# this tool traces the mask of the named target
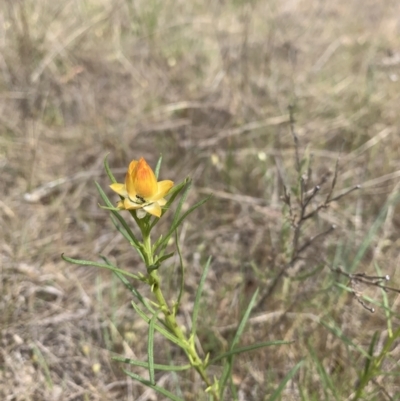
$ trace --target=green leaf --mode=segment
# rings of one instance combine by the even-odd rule
[[[326,370],[321,361],[316,354],[315,350],[311,344],[309,344],[310,353],[315,365],[320,378],[320,382],[321,382],[324,393],[324,397],[323,398],[327,400],[331,398],[328,392],[329,389],[337,401],[338,397],[336,388],[332,381],[331,376]]]
[[[301,361],[295,366],[294,366],[284,378],[281,382],[278,387],[271,396],[268,400],[269,401],[274,401],[278,399],[287,383],[291,380],[298,370],[302,365],[305,361]]]
[[[162,155],[161,153],[157,163],[156,167],[154,171],[156,178],[158,179],[161,166],[162,160]]]
[[[117,182],[109,167],[108,160],[108,155],[110,154],[107,154],[104,159],[104,166],[107,174],[112,183],[116,183]]]
[[[332,325],[332,326],[325,322],[321,320],[320,319],[320,324],[321,324],[331,332],[345,344],[352,347],[356,349],[363,355],[367,358],[369,358],[369,354],[361,347],[355,344],[351,339],[344,335],[341,329],[337,326]]]
[[[136,237],[129,227],[126,222],[118,212],[114,210],[110,210],[111,212],[124,228],[129,236],[135,247],[141,255],[143,260],[144,258],[141,248],[142,250],[142,246],[141,244]],[[112,204],[105,193],[97,182],[95,182],[95,184],[100,195],[103,200],[106,204],[108,206],[112,208],[113,206]]]
[[[265,342],[249,345],[251,346],[242,347],[234,349],[219,355],[210,361],[208,362],[207,366],[211,365],[222,359],[226,358],[232,355],[249,352],[257,349],[262,348],[269,346],[280,345],[291,344],[295,342],[293,341],[288,341],[279,340],[275,341]]]
[[[173,252],[166,255],[160,257],[156,259],[155,263],[153,264],[158,265],[159,265],[166,260],[172,257],[173,255],[174,257],[174,253]]]
[[[129,235],[126,231],[121,225],[118,220],[117,220],[113,214],[110,214],[110,216],[111,220],[116,228],[130,244],[131,240],[131,239]]]
[[[382,288],[381,291],[385,313],[388,331],[389,337],[391,337],[393,333],[392,320],[392,311],[389,305],[389,301],[387,292]],[[377,272],[378,276],[383,276],[382,272],[379,266],[376,262],[374,262],[375,268]]]
[[[196,209],[206,202],[210,199],[212,195],[210,195],[205,198],[197,203],[188,210],[179,218],[178,218],[175,213],[173,222],[167,234],[163,240],[158,244],[156,249],[160,248],[164,250],[168,243],[169,239],[173,233],[186,217]]]
[[[398,203],[400,198],[400,193],[398,192],[389,198],[389,199],[381,209],[375,221],[372,225],[359,248],[357,253],[348,271],[351,273],[355,270],[362,259],[372,241],[375,240],[377,232],[386,219],[387,211],[390,206]]]
[[[179,243],[177,229],[175,232],[175,240],[178,254],[179,258],[180,276],[180,280],[179,291],[178,295],[177,300],[174,306],[174,315],[176,315],[180,305],[184,289],[184,270],[183,259]]]
[[[172,372],[173,371],[183,371],[191,369],[191,365],[189,364],[181,366],[167,365],[157,364],[153,364],[153,366],[155,370],[166,371]],[[135,366],[143,367],[147,369],[149,368],[149,363],[136,360],[134,360],[124,357],[112,357],[112,359],[116,361],[126,363]]]
[[[362,295],[361,298],[367,302],[378,307],[378,308],[382,309],[387,313],[391,315],[393,314],[393,311],[389,308],[391,307],[386,307],[382,302],[376,301],[376,300],[365,295]],[[335,286],[344,290],[350,293],[354,293],[353,289],[342,284],[343,283],[336,283],[338,282],[334,283]]]
[[[124,373],[136,380],[149,387],[157,391],[167,397],[171,400],[176,401],[186,401],[173,394],[167,390],[152,383],[138,375],[132,372],[123,369]]]
[[[137,289],[133,287],[129,281],[120,273],[116,271],[114,271],[114,273],[126,287],[130,291],[131,291],[134,296],[141,302],[143,306],[145,306],[150,313],[154,314],[155,312],[148,302],[140,293]],[[112,265],[105,256],[100,255],[100,256],[106,263],[107,264],[112,266]],[[139,277],[139,280],[142,281],[141,277]]]
[[[379,338],[379,333],[377,330],[372,337],[370,345],[368,350],[369,358],[366,358],[364,369],[364,373],[363,376],[366,377],[369,375],[371,366],[371,363],[374,357],[374,350],[377,342]]]
[[[192,317],[192,321],[191,336],[194,336],[196,332],[197,324],[198,313],[200,308],[200,301],[205,281],[207,276],[211,261],[211,257],[209,257],[203,271],[196,293],[196,295],[194,303]]]
[[[170,206],[174,201],[175,199],[183,189],[189,181],[189,179],[185,179],[184,181],[177,185],[171,188],[167,195],[169,199],[168,200],[165,206],[162,207],[162,215],[168,210]],[[156,225],[159,220],[160,219],[155,217],[153,221],[150,226],[150,231]],[[156,241],[155,247],[156,247],[158,242],[160,242],[160,239],[157,243]]]
[[[230,348],[231,352],[235,347],[239,341],[248,320],[251,312],[255,305],[257,296],[258,296],[259,289],[257,289],[253,295],[247,308],[244,314],[233,339]],[[219,381],[220,394],[220,398],[223,399],[223,395],[226,387],[227,380],[231,375],[233,364],[234,358],[233,354],[226,359],[221,377]]]
[[[163,336],[179,346],[179,347],[184,348],[184,346],[178,338],[176,337],[165,328],[155,323],[154,328],[163,335]],[[135,310],[141,317],[145,322],[149,324],[151,319],[132,301],[132,305]]]
[[[149,374],[150,383],[155,384],[154,365],[154,331],[155,323],[157,319],[157,313],[155,313],[151,319],[150,318],[148,337],[148,358],[149,368],[148,366]]]
[[[259,289],[257,287],[257,289],[253,295],[247,308],[245,312],[239,325],[234,338],[231,345],[230,349],[232,350],[236,345],[239,341],[242,334],[244,330],[248,320],[250,316],[250,314],[255,305],[257,296],[258,296]]]
[[[135,279],[140,280],[139,276],[138,276],[134,274],[118,268],[112,265],[99,263],[91,261],[75,259],[67,257],[64,253],[60,255],[62,259],[70,263],[86,266],[91,266],[108,269],[108,270],[121,274],[125,276],[131,277]]]

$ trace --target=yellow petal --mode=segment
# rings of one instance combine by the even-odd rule
[[[133,160],[132,160],[129,165],[128,169],[128,173],[131,174],[132,174],[132,173],[138,162],[139,161]]]
[[[131,199],[134,199],[136,197],[136,193],[135,186],[133,180],[132,174],[129,173],[129,170],[126,174],[125,181],[125,185],[127,193]]]
[[[156,202],[153,203],[149,205],[144,206],[143,209],[147,212],[157,217],[160,217],[161,215],[161,209],[160,205]]]
[[[161,206],[164,206],[167,202],[167,200],[163,198],[162,198],[158,200],[157,199],[157,203]]]
[[[174,185],[173,181],[168,180],[164,180],[157,183],[157,192],[148,200],[152,200],[157,201],[167,195],[167,194],[173,186]]]
[[[128,210],[133,210],[142,208],[142,205],[140,205],[130,201],[129,198],[125,198],[124,201],[124,208]]]
[[[137,164],[132,172],[131,177],[134,189],[138,195],[146,199],[150,198],[156,194],[158,189],[157,180],[152,170],[145,160],[142,157]],[[128,189],[129,196],[131,194],[129,188]]]
[[[127,197],[128,195],[126,189],[125,184],[118,183],[114,183],[110,185],[110,188],[118,194],[124,197]]]

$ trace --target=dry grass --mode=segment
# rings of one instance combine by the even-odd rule
[[[94,1],[4,0],[0,15],[0,164],[1,172],[0,227],[1,300],[0,331],[0,399],[10,401],[35,400],[155,400],[160,398],[124,377],[118,365],[109,361],[113,352],[145,358],[145,328],[133,313],[122,287],[105,271],[68,265],[59,259],[62,252],[72,257],[95,259],[102,252],[123,267],[138,270],[143,267],[111,225],[106,212],[100,209],[93,179],[108,186],[101,164],[106,153],[110,153],[110,164],[119,178],[130,159],[145,156],[153,166],[162,151],[164,158],[162,176],[178,181],[190,175],[196,184],[189,200],[190,204],[211,191],[216,196],[184,225],[180,234],[187,271],[187,309],[181,312],[185,325],[204,260],[211,254],[214,260],[207,284],[201,339],[212,354],[222,349],[231,335],[229,326],[235,323],[257,284],[267,289],[279,271],[285,247],[281,201],[282,181],[295,182],[295,153],[288,122],[288,104],[295,104],[299,145],[314,154],[313,184],[334,167],[340,149],[345,139],[336,192],[363,183],[363,189],[334,204],[305,226],[304,239],[335,224],[336,232],[312,245],[305,260],[292,268],[257,311],[243,342],[296,339],[292,346],[273,348],[238,358],[234,378],[243,400],[266,400],[284,376],[303,357],[306,361],[301,373],[288,383],[282,400],[347,400],[351,396],[364,360],[359,351],[321,324],[321,320],[335,327],[355,345],[367,348],[375,331],[381,331],[380,345],[387,334],[383,310],[372,315],[333,284],[342,279],[324,268],[311,277],[299,279],[325,260],[374,274],[374,263],[392,277],[391,286],[400,286],[396,270],[398,263],[399,206],[391,205],[379,229],[372,234],[365,254],[356,264],[352,263],[385,201],[398,191],[400,171],[400,32],[399,5],[397,0],[283,1],[215,1],[108,0]],[[370,383],[368,400],[399,399],[399,345],[383,368],[393,374]],[[156,380],[194,400],[200,384],[195,376],[158,376]],[[162,363],[182,358],[160,341],[157,351]],[[322,381],[322,366],[337,390],[336,398]],[[164,272],[172,296],[175,283],[173,265]],[[394,310],[399,309],[399,295],[388,294]],[[380,291],[368,289],[368,295],[380,301]]]

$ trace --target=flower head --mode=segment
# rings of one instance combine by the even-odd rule
[[[143,217],[147,212],[157,217],[161,217],[161,207],[165,205],[167,201],[164,198],[172,187],[174,183],[170,180],[158,181],[152,169],[142,156],[139,161],[132,160],[127,171],[124,184],[116,183],[110,185],[111,189],[124,198],[117,205],[120,209],[137,210],[138,217]]]

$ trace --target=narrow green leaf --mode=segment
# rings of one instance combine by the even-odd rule
[[[209,257],[203,271],[196,293],[196,295],[193,308],[192,318],[192,322],[191,335],[194,336],[196,332],[198,315],[200,307],[200,301],[204,285],[208,272],[211,262],[211,257]]]
[[[183,371],[191,369],[191,365],[189,364],[181,366],[167,365],[157,364],[153,364],[155,370],[166,371]],[[143,367],[147,369],[149,368],[149,364],[148,362],[144,362],[123,357],[112,357],[112,359],[116,361],[126,363],[135,366]]]
[[[156,260],[155,265],[159,265],[166,260],[170,258],[174,255],[173,251],[172,253],[170,253],[166,255],[160,257]]]
[[[367,358],[369,358],[369,354],[361,347],[357,345],[350,339],[346,336],[345,336],[340,328],[336,326],[332,326],[325,322],[321,320],[320,319],[320,324],[321,324],[330,331],[337,337],[343,341],[346,344],[356,349],[363,355]]]
[[[170,191],[169,191],[167,195],[168,199],[166,205],[162,207],[162,215],[166,212],[179,194],[184,188],[189,180],[188,178],[184,180],[184,181],[177,185],[172,187]],[[156,225],[159,220],[160,219],[155,217],[152,222],[150,226],[150,231]],[[161,238],[155,243],[155,248],[157,248],[159,242],[161,242]]]
[[[179,219],[175,220],[175,222],[171,225],[170,229],[164,239],[158,244],[157,245],[157,249],[161,247],[163,250],[167,246],[169,238],[170,238],[172,234],[187,216],[210,199],[212,195],[210,195],[205,198],[197,203],[184,213]]]
[[[257,296],[258,296],[259,289],[257,287],[257,289],[253,295],[247,308],[239,325],[234,338],[231,345],[230,349],[232,350],[235,347],[239,340],[244,330],[248,320],[250,316],[250,314],[255,305]]]
[[[179,291],[176,303],[174,307],[174,314],[176,315],[179,309],[184,289],[184,268],[183,259],[180,247],[179,245],[178,234],[177,229],[175,232],[175,240],[178,254],[179,258],[180,278]],[[193,325],[192,328],[193,330]]]
[[[244,314],[233,339],[230,347],[230,351],[232,351],[238,343],[243,332],[251,312],[255,305],[257,296],[258,296],[259,289],[257,288]],[[231,375],[233,365],[234,355],[232,355],[226,358],[222,374],[219,383],[220,393],[220,397],[222,400],[225,391],[226,385],[228,379]]]
[[[155,384],[154,365],[154,335],[155,323],[157,319],[157,313],[155,313],[150,320],[149,326],[148,339],[148,360],[149,368],[148,366],[149,374],[149,379],[151,383],[151,384]]]
[[[161,153],[157,163],[156,167],[154,171],[156,177],[158,180],[159,175],[162,162],[162,155]]]
[[[110,154],[107,154],[104,159],[104,166],[107,174],[112,183],[116,183],[117,182],[109,167],[108,160],[108,155]]]
[[[370,244],[376,237],[377,232],[384,222],[386,218],[387,213],[389,206],[399,203],[400,193],[396,193],[396,194],[389,198],[385,205],[381,209],[375,221],[372,225],[359,248],[359,249],[349,269],[350,273],[354,271],[362,259]]]
[[[190,180],[186,180],[183,186],[181,182],[180,189],[175,191],[170,198],[165,207],[166,208],[170,207],[169,206],[173,201],[181,190],[183,190],[183,193],[174,214],[171,226],[171,228],[179,217],[182,207],[188,195],[192,185],[192,181]],[[157,248],[162,244],[167,243],[170,237],[175,230],[170,230],[167,235],[160,243],[156,245],[156,249]]]
[[[187,198],[192,186],[192,182],[190,179],[187,184],[184,190],[182,195],[175,212],[173,217],[172,224],[173,225],[175,224],[178,219],[182,209],[183,205]]]
[[[335,399],[338,399],[336,388],[332,381],[331,376],[327,372],[321,361],[316,354],[315,349],[310,342],[309,347],[310,353],[318,372],[324,393],[324,399],[330,399],[329,390],[333,395]]]
[[[152,383],[138,375],[132,372],[123,369],[124,373],[134,379],[151,388],[155,390],[161,394],[169,398],[170,400],[175,401],[186,401],[173,394],[167,390]]]
[[[145,306],[150,313],[154,314],[155,310],[151,307],[147,300],[143,297],[137,289],[133,287],[131,283],[120,273],[116,271],[113,271],[115,275],[116,275],[129,291],[131,291],[134,296],[141,302],[143,306]],[[107,265],[112,266],[113,266],[105,256],[101,255],[99,256],[105,261]],[[138,277],[139,280],[141,280],[141,277]]]
[[[392,319],[392,311],[389,305],[389,301],[387,292],[383,289],[381,289],[381,291],[383,302],[385,313],[389,337],[392,337],[393,332]],[[383,276],[382,272],[378,264],[375,261],[374,265],[378,276]]]
[[[169,332],[166,328],[162,327],[157,324],[155,324],[154,328],[159,332],[166,338],[170,340],[172,342],[183,348],[181,343],[179,339]],[[138,313],[145,322],[149,324],[151,319],[132,301],[132,305],[137,313]]]
[[[131,241],[131,239],[130,237],[126,231],[121,225],[118,221],[113,214],[110,214],[110,216],[111,220],[116,228],[130,244]]]
[[[67,262],[79,265],[87,266],[91,266],[108,269],[109,270],[114,272],[115,273],[119,273],[125,276],[127,276],[135,279],[140,280],[139,276],[121,269],[115,267],[115,266],[91,261],[75,259],[71,258],[68,257],[63,254],[61,254],[61,258]]]
[[[142,248],[141,244],[137,239],[133,232],[131,230],[126,222],[118,212],[114,210],[110,210],[111,212],[124,228],[128,234],[136,249],[141,253],[142,253],[141,248]],[[95,182],[95,184],[100,195],[103,200],[106,204],[107,206],[112,207],[114,206],[112,204],[105,193],[97,182]],[[143,254],[142,257],[143,259]]]
[[[223,399],[224,394],[226,386],[228,379],[231,375],[233,362],[233,358],[226,358],[224,363],[223,368],[220,379],[219,380],[219,384],[220,398]]]
[[[370,345],[368,350],[369,358],[366,358],[365,363],[363,376],[366,377],[370,375],[370,373],[371,363],[374,357],[374,350],[377,342],[379,338],[379,332],[377,331],[373,334]]]
[[[254,344],[249,346],[237,348],[234,348],[234,349],[219,355],[210,361],[207,365],[211,365],[222,359],[226,358],[232,355],[249,352],[257,349],[262,348],[269,346],[281,345],[290,344],[294,343],[294,341],[288,341],[278,340],[276,341],[265,342]]]
[[[271,396],[268,401],[274,401],[278,399],[287,383],[292,379],[304,362],[305,361],[301,361],[295,366],[294,366],[284,378],[281,382],[278,387]]]
[[[100,204],[97,205],[101,208],[101,209],[111,211],[115,211],[117,212],[121,210],[121,209],[118,208],[114,206],[112,207],[104,206]]]
[[[371,304],[376,306],[378,308],[382,309],[387,313],[391,315],[393,314],[393,312],[390,307],[385,306],[382,302],[376,301],[376,300],[365,295],[362,295],[361,298],[367,302]],[[334,285],[348,292],[352,293],[355,291],[351,288],[346,286],[341,283],[340,283],[335,282]]]

